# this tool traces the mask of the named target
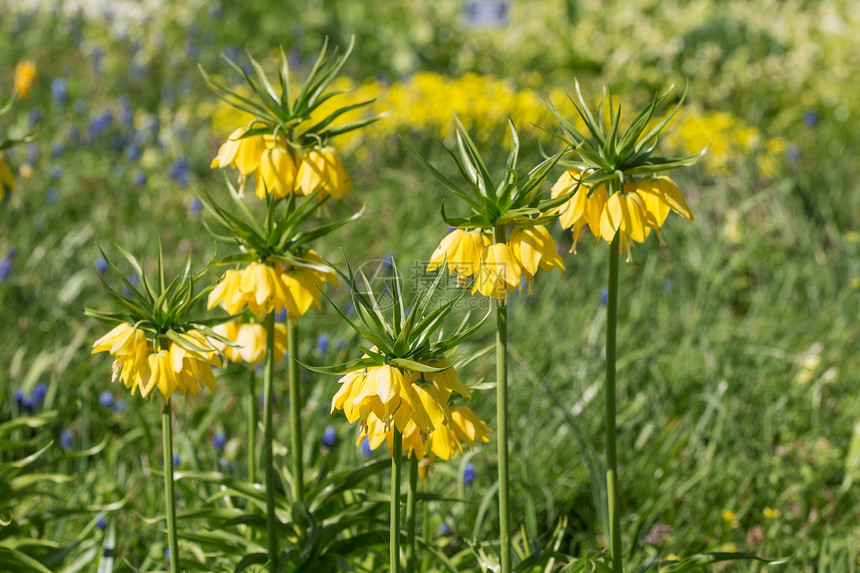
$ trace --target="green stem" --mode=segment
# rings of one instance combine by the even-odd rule
[[[415,573],[415,547],[416,525],[416,503],[418,483],[418,457],[413,453],[410,462],[409,485],[407,496],[407,546],[406,550],[407,568],[407,573]]]
[[[256,483],[256,427],[257,423],[256,386],[256,376],[254,366],[251,364],[249,379],[249,391],[247,405],[247,416],[248,420],[247,435],[248,469],[248,478],[251,483]]]
[[[297,322],[290,317],[290,323],[288,337],[288,349],[290,358],[288,363],[289,377],[290,407],[291,439],[292,474],[292,486],[293,501],[302,502],[304,495],[303,479],[302,438],[301,415],[302,405],[299,375],[298,350],[298,331]]]
[[[401,481],[402,451],[402,433],[395,427],[393,430],[393,442],[391,450],[392,463],[391,476],[390,507],[390,573],[400,573],[400,497]]]
[[[431,529],[429,504],[426,497],[422,504],[422,537],[425,542],[429,543],[431,540]],[[427,550],[422,553],[421,568],[421,572],[426,573],[430,567],[430,554]],[[429,483],[429,479],[425,479],[425,493],[430,494]]]
[[[509,481],[507,410],[507,310],[505,301],[497,301],[497,325],[496,348],[497,372],[497,423],[498,473],[499,491],[498,489],[501,564],[501,573],[511,573],[512,569],[510,538]],[[499,243],[505,243],[506,238],[505,226],[499,225],[494,228],[494,242]]]
[[[165,489],[165,497],[170,573],[179,573],[179,556],[178,541],[176,531],[176,517],[174,483],[173,458],[172,413],[170,397],[163,404],[162,412],[163,454]]]
[[[613,573],[623,573],[623,560],[618,501],[618,481],[616,439],[616,346],[619,262],[619,231],[615,236],[610,246],[609,276],[607,310],[606,358],[606,400],[605,404],[606,430],[607,492],[610,540]]]
[[[266,363],[264,370],[264,388],[263,392],[264,410],[264,444],[266,499],[267,543],[269,562],[268,568],[270,573],[277,573],[279,553],[276,529],[275,502],[275,477],[273,453],[273,387],[275,319],[274,313],[270,311],[265,320],[267,339]]]

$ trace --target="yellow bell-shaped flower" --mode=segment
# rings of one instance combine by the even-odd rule
[[[277,199],[281,199],[293,192],[298,168],[291,152],[283,147],[272,147],[264,151],[261,158],[259,167],[256,194],[260,199],[264,199],[267,193]]]
[[[297,189],[304,195],[309,195],[322,188],[318,197],[320,201],[330,195],[335,199],[339,199],[349,193],[352,188],[352,182],[344,167],[336,150],[330,146],[308,151],[299,166],[296,183]]]

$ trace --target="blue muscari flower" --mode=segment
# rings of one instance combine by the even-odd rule
[[[93,73],[96,75],[101,75],[102,71],[102,61],[104,53],[100,48],[95,48],[92,53],[92,63]]]
[[[140,147],[136,144],[133,143],[126,147],[125,154],[128,159],[132,161],[135,161],[139,159],[141,155]]]
[[[23,407],[23,404],[25,399],[25,395],[22,389],[19,388],[15,390],[15,397],[18,408],[20,411]]]
[[[70,449],[72,446],[73,435],[70,429],[65,429],[61,432],[60,439],[60,444],[62,448],[66,449]]]
[[[42,120],[43,116],[42,108],[38,105],[32,107],[29,113],[29,117],[31,125],[34,126]]]
[[[80,128],[76,125],[71,125],[67,133],[67,138],[66,138],[69,143],[77,143],[80,139]]]
[[[234,61],[238,58],[240,51],[236,46],[225,46],[223,54],[232,61]]]
[[[38,143],[34,142],[29,142],[26,147],[26,162],[32,164],[36,163],[39,153],[39,148]]]
[[[31,396],[32,400],[35,405],[43,405],[48,389],[48,385],[44,382],[39,382],[34,388]]]
[[[103,516],[99,516],[96,522],[96,527],[100,529],[104,529],[106,526],[106,518]]]
[[[99,396],[99,402],[102,407],[108,408],[112,406],[114,402],[114,397],[111,392],[106,390],[102,392]]]
[[[61,105],[65,104],[67,97],[67,89],[65,80],[62,78],[55,78],[51,84],[51,92],[53,100],[58,104]]]
[[[114,411],[118,413],[124,413],[126,408],[126,404],[125,400],[121,399],[116,401],[114,405]]]
[[[113,117],[111,112],[109,109],[105,109],[101,114],[91,119],[87,129],[87,132],[90,137],[95,137],[108,129],[111,125],[113,121]]]
[[[333,447],[337,439],[337,435],[336,430],[333,425],[328,425],[324,430],[322,438],[321,445],[325,448],[329,449]]]
[[[103,256],[99,255],[96,260],[95,264],[97,272],[100,274],[102,274],[106,272],[108,268],[108,264],[106,260]]]
[[[261,406],[265,405],[264,404],[265,394],[263,391],[260,396],[259,401]],[[276,395],[275,391],[274,393],[273,391],[272,398],[272,402],[273,404],[277,404]],[[256,367],[261,368],[262,366],[262,362],[256,365],[258,366]]]
[[[316,346],[318,353],[324,355],[327,351],[329,347],[330,339],[329,335],[325,333],[322,333],[318,335]]]
[[[192,216],[199,216],[203,208],[202,201],[197,197],[193,197],[189,205],[189,210]]]
[[[214,448],[219,451],[223,450],[227,442],[227,438],[225,434],[219,432],[214,435],[212,441]]]
[[[190,182],[189,173],[190,164],[186,158],[181,158],[172,164],[169,168],[169,176],[178,183],[183,186],[187,186]]]
[[[362,454],[366,457],[372,456],[373,451],[370,446],[368,438],[364,437],[360,444]]]
[[[607,306],[608,302],[608,288],[604,287],[601,292],[600,299],[599,299],[601,307],[602,306]]]
[[[131,126],[134,120],[129,96],[125,94],[118,97],[119,116],[119,120],[122,125]]]
[[[58,180],[62,177],[63,171],[63,170],[61,166],[54,166],[51,171],[51,178],[54,180]]]
[[[786,150],[786,156],[788,160],[792,163],[796,162],[800,159],[801,155],[801,151],[798,145],[790,145]]]
[[[185,45],[185,51],[186,57],[193,60],[197,59],[198,53],[198,45],[195,39],[189,39]]]
[[[147,174],[143,171],[137,171],[134,176],[133,180],[133,184],[138,188],[142,187],[146,184],[147,180]]]
[[[145,128],[150,138],[157,139],[160,129],[160,125],[159,120],[157,116],[149,116],[146,121]]]
[[[352,315],[355,311],[354,305],[351,301],[347,301],[344,306],[343,309],[343,313],[348,316]]]
[[[0,260],[0,283],[8,279],[12,272],[12,262],[7,256]]]
[[[475,467],[473,463],[470,462],[465,465],[463,476],[463,481],[465,485],[470,486],[473,484],[476,478],[476,471]]]
[[[393,254],[389,253],[384,256],[383,261],[384,270],[389,271],[393,268],[394,262],[394,258]]]
[[[179,466],[181,462],[181,459],[179,454],[174,452],[173,457],[173,463],[174,467]]]
[[[820,117],[818,111],[814,109],[806,109],[803,114],[803,120],[806,126],[811,128],[816,126],[819,122]]]
[[[438,530],[438,534],[441,536],[446,536],[450,534],[451,530],[448,524],[446,524],[448,523],[443,521],[440,525]]]
[[[51,152],[53,157],[58,157],[64,153],[65,147],[62,142],[55,142],[52,146]]]
[[[280,322],[285,322],[287,317],[287,312],[285,308],[281,308],[276,317],[276,320]]]

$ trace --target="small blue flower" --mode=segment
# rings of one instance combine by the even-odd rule
[[[264,399],[265,393],[261,393],[259,400],[261,406],[265,405],[264,404]],[[272,402],[273,404],[277,404],[276,396],[275,392],[273,392],[272,397]],[[258,366],[262,367],[262,362]]]
[[[190,183],[190,172],[189,174],[190,164],[186,158],[181,158],[172,164],[169,168],[169,177],[184,187]]]
[[[450,527],[449,527],[448,523],[443,521],[440,525],[438,530],[438,534],[441,536],[445,536],[450,535],[451,531]]]
[[[104,529],[106,527],[107,521],[106,523],[106,518],[103,516],[99,516],[99,517],[96,522],[96,527],[100,529]]]
[[[58,200],[59,194],[55,187],[49,187],[46,191],[46,201],[49,203],[54,203]]]
[[[343,309],[343,313],[347,316],[348,316],[352,315],[355,311],[354,305],[351,301],[347,301],[344,306]]]
[[[62,177],[63,171],[62,167],[60,166],[54,166],[51,171],[51,177],[54,181],[58,180]]]
[[[324,430],[321,443],[323,447],[329,449],[333,447],[337,439],[337,435],[336,430],[333,425],[328,425]]]
[[[119,115],[119,120],[122,125],[127,126],[133,125],[134,120],[129,95],[122,94],[118,99]]]
[[[25,397],[25,395],[22,389],[19,388],[15,390],[15,397],[17,405],[19,410],[22,409],[24,403]]]
[[[96,260],[95,264],[97,272],[100,274],[102,274],[106,272],[108,268],[108,263],[104,257],[100,255]]]
[[[325,333],[320,333],[322,334],[318,335],[316,346],[318,353],[324,355],[327,351],[329,347],[330,339],[329,335]]]
[[[214,435],[212,441],[214,448],[219,451],[223,450],[227,442],[227,438],[225,434],[219,432]]]
[[[801,151],[799,146],[795,145],[790,145],[786,150],[786,157],[790,163],[795,163],[800,159],[801,155]]]
[[[608,304],[608,288],[604,287],[601,292],[600,299],[599,299],[601,307],[602,306],[607,306]]]
[[[131,144],[125,148],[125,153],[126,157],[131,161],[136,161],[140,158],[141,154],[141,150],[139,146],[135,144]]]
[[[4,257],[0,262],[0,283],[8,279],[12,272],[12,261],[8,257]]]
[[[51,152],[53,157],[58,157],[64,153],[65,147],[62,142],[55,142],[52,146]]]
[[[370,445],[368,438],[365,436],[362,440],[360,444],[362,454],[366,457],[373,455],[373,450]]]
[[[33,106],[29,113],[29,117],[31,125],[35,126],[42,120],[43,116],[42,108],[39,106]]]
[[[473,484],[476,478],[476,470],[474,464],[470,462],[465,465],[463,476],[463,481],[465,485],[470,486]]]
[[[147,180],[147,174],[143,171],[137,171],[134,176],[133,183],[138,188],[142,187],[146,184]]]
[[[287,317],[287,313],[286,308],[281,308],[276,317],[277,322],[285,322]]]
[[[111,392],[106,390],[102,392],[99,396],[99,404],[103,407],[108,408],[112,406],[114,402],[114,397]]]
[[[193,197],[189,205],[189,211],[191,215],[195,217],[199,216],[202,211],[203,207],[202,201],[197,197]]]
[[[51,84],[51,92],[53,100],[58,104],[61,105],[65,104],[67,97],[67,89],[65,80],[62,78],[55,78]]]
[[[173,456],[173,463],[174,467],[178,467],[180,465],[181,461],[180,455],[178,453],[174,453]]]
[[[819,122],[820,118],[819,112],[814,109],[806,109],[803,114],[803,118],[804,124],[808,127],[812,128],[816,126]]]
[[[70,449],[72,447],[73,435],[70,429],[65,429],[61,432],[60,439],[60,444],[62,448],[66,449]]]
[[[87,131],[88,135],[93,138],[99,135],[108,129],[111,125],[113,121],[113,115],[109,109],[105,109],[101,114],[92,118],[88,126]]]
[[[121,399],[116,401],[114,405],[114,411],[118,413],[122,413],[125,412],[126,408],[126,401]]]
[[[31,396],[32,400],[35,405],[43,405],[48,389],[48,385],[44,382],[39,382],[34,388]]]

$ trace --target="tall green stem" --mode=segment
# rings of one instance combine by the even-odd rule
[[[249,370],[249,391],[247,405],[247,442],[248,464],[248,478],[251,483],[256,483],[256,427],[257,423],[256,386],[256,376],[253,364]]]
[[[168,543],[170,572],[179,573],[179,558],[178,541],[176,531],[176,519],[173,464],[172,411],[170,397],[163,403],[162,414],[163,454],[165,489],[165,497]]]
[[[429,504],[426,498],[422,504],[422,537],[425,542],[430,542],[431,538],[431,529]],[[421,572],[426,573],[430,567],[430,554],[427,550],[422,553],[421,568]],[[429,479],[425,479],[425,493],[430,494]]]
[[[418,457],[413,453],[410,462],[409,485],[407,496],[407,546],[406,550],[407,568],[407,573],[415,573],[416,562],[415,553],[416,519],[416,503],[418,483]]]
[[[400,573],[400,501],[401,479],[402,455],[402,433],[395,427],[393,431],[393,442],[391,450],[392,463],[391,474],[390,509],[390,573]]]
[[[497,322],[496,350],[497,368],[497,425],[499,517],[500,537],[501,573],[512,573],[510,539],[509,486],[508,441],[507,416],[507,307],[503,301],[497,301]],[[494,228],[494,242],[499,243],[506,243],[505,226],[499,225]]]
[[[264,389],[263,393],[264,409],[264,444],[267,530],[267,546],[269,561],[269,573],[277,573],[279,553],[276,529],[275,502],[275,478],[273,452],[273,389],[275,318],[274,313],[270,311],[265,320],[267,339],[266,363],[264,370]]]
[[[616,439],[616,346],[619,262],[619,231],[615,236],[610,246],[609,276],[607,310],[606,356],[606,399],[605,403],[606,431],[607,490],[610,542],[613,573],[623,573],[623,560],[618,501],[618,481]]]
[[[302,402],[300,389],[298,354],[298,331],[297,322],[291,316],[288,337],[288,349],[290,357],[288,365],[289,375],[290,409],[291,438],[292,476],[292,486],[293,501],[301,502],[303,498],[303,453],[301,421]]]

